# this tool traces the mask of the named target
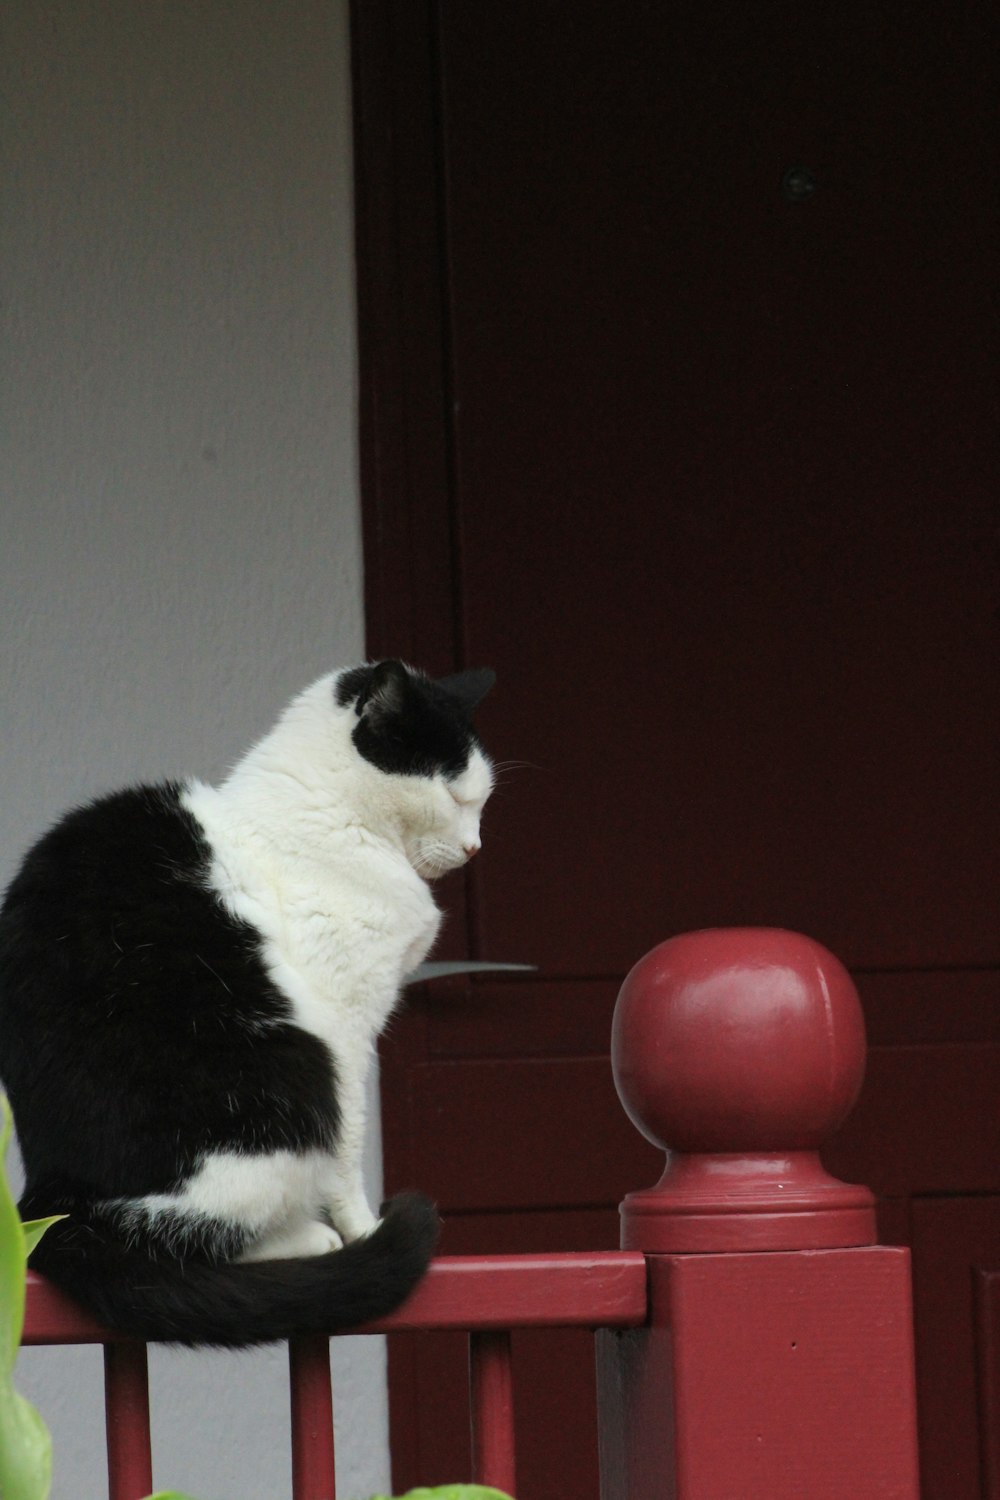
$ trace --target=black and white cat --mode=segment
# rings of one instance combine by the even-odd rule
[[[492,767],[471,724],[473,711],[494,680],[490,671],[469,671],[438,681],[391,660],[335,672],[306,689],[217,789],[196,781],[139,787],[108,796],[68,814],[29,852],[0,909],[0,1077],[11,1099],[28,1178],[20,1209],[25,1219],[63,1213],[33,1253],[32,1265],[108,1324],[137,1338],[236,1346],[353,1326],[392,1311],[425,1272],[437,1235],[436,1209],[420,1194],[399,1195],[377,1221],[366,1200],[361,1177],[365,1085],[376,1042],[407,976],[428,954],[441,919],[427,882],[463,864],[480,846],[480,816],[492,787]]]

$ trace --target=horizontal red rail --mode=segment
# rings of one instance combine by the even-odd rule
[[[461,1328],[475,1331],[523,1327],[625,1327],[641,1325],[647,1318],[647,1270],[645,1257],[639,1251],[540,1255],[443,1257],[432,1263],[429,1273],[400,1310],[369,1327],[373,1331]]]
[[[489,1330],[522,1327],[628,1327],[643,1324],[647,1311],[646,1259],[638,1251],[540,1255],[445,1257],[435,1260],[423,1281],[399,1311],[364,1328],[366,1332],[441,1329]],[[24,1344],[119,1343],[121,1336],[104,1327],[40,1277],[29,1273],[23,1337]]]

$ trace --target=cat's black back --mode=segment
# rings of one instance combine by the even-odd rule
[[[207,884],[209,851],[192,816],[180,805],[180,785],[170,783],[121,791],[71,812],[34,847],[10,888],[0,914],[0,984],[3,1036],[1,1074],[10,1096],[28,1168],[27,1207],[53,1201],[50,1183],[74,1182],[81,1189],[96,1175],[103,1195],[129,1197],[167,1191],[210,1149],[292,1150],[325,1145],[337,1130],[332,1058],[320,1039],[290,1023],[287,1002],[269,978],[261,957],[258,933],[227,911]]]

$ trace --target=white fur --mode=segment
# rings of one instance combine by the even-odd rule
[[[263,935],[263,957],[273,981],[288,998],[296,1024],[322,1038],[335,1058],[342,1127],[333,1153],[209,1154],[180,1193],[144,1199],[135,1209],[151,1216],[170,1209],[238,1224],[251,1240],[244,1257],[320,1253],[368,1233],[376,1223],[364,1193],[360,1168],[365,1128],[365,1086],[377,1037],[396,1002],[402,982],[427,954],[439,930],[440,914],[426,881],[463,864],[480,846],[479,816],[493,786],[490,762],[476,750],[464,774],[453,781],[384,774],[363,759],[352,744],[355,710],[336,706],[333,676],[326,676],[295,698],[273,731],[253,748],[218,789],[192,781],[181,799],[203,828],[214,853],[210,881],[231,913],[251,923]]]

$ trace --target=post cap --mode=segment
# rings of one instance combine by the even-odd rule
[[[782,1248],[867,1243],[874,1239],[873,1199],[867,1189],[839,1183],[823,1171],[816,1152],[847,1115],[859,1092],[865,1069],[864,1021],[855,987],[841,962],[810,938],[778,928],[709,929],[673,938],[655,948],[636,964],[622,985],[613,1022],[612,1063],[620,1099],[633,1122],[648,1139],[674,1154],[657,1188],[629,1196],[622,1208],[626,1248],[648,1249]]]

